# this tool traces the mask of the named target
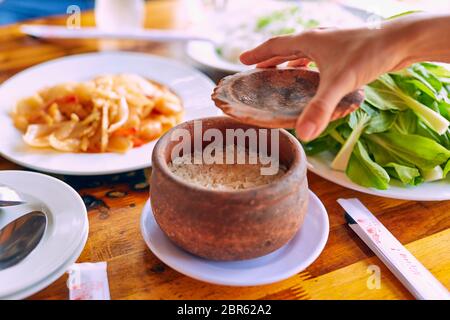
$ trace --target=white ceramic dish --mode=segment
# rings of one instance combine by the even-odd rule
[[[13,300],[24,299],[44,289],[62,276],[68,269],[71,265],[75,263],[83,250],[87,241],[88,237],[88,228],[84,233],[85,234],[78,247],[70,258],[55,271],[52,274],[38,282],[20,291],[14,293],[8,296],[0,297],[0,300]]]
[[[88,221],[86,208],[79,194],[65,183],[53,177],[37,173],[22,171],[0,171],[0,182],[35,198],[40,199],[44,206],[48,221],[47,228],[41,241],[34,251],[17,265],[4,270],[0,271],[0,299],[17,299],[24,298],[41,290],[63,275],[69,265],[75,262],[83,249],[88,235]],[[27,212],[26,207],[19,206],[5,211],[0,211],[0,223],[5,219],[6,215],[15,214],[19,212]]]
[[[329,223],[326,210],[318,197],[310,191],[309,207],[302,228],[289,243],[271,254],[255,259],[233,262],[218,262],[206,260],[195,256],[178,247],[168,239],[159,227],[154,218],[149,201],[145,205],[141,218],[141,232],[148,247],[161,261],[177,271],[195,279],[215,284],[234,286],[251,286],[267,284],[283,280],[292,276],[308,267],[321,253],[327,241],[329,232]]]
[[[424,183],[417,186],[405,186],[395,179],[391,179],[390,188],[386,190],[380,190],[373,188],[367,188],[359,185],[351,181],[344,172],[332,170],[330,166],[333,159],[332,153],[323,152],[320,155],[308,156],[308,160],[309,164],[308,169],[309,170],[325,179],[345,187],[368,194],[390,198],[406,200],[423,201],[435,201],[450,200],[450,177],[444,180]]]
[[[241,72],[253,68],[253,66],[247,66],[242,64],[234,63],[228,61],[219,55],[216,51],[215,45],[213,43],[204,41],[190,41],[186,47],[186,52],[189,57],[201,65],[211,69],[218,70],[224,72],[230,73],[234,73]]]
[[[220,43],[217,39],[223,37],[223,30],[233,29],[233,25],[236,27],[242,24],[246,24],[252,21],[256,21],[258,17],[268,14],[284,8],[291,8],[296,4],[289,1],[281,1],[267,1],[264,5],[257,7],[254,3],[242,1],[228,4],[226,10],[217,16],[212,15],[209,27],[220,33],[209,36],[213,39]],[[323,24],[345,22],[344,27],[348,27],[355,26],[356,21],[363,22],[368,20],[381,19],[381,17],[369,12],[341,4],[323,3],[312,1],[302,1],[298,6],[304,10],[318,12],[328,18]],[[253,67],[229,61],[223,57],[217,52],[215,43],[195,40],[188,43],[186,47],[186,52],[188,56],[199,64],[210,69],[217,70],[228,73],[235,73],[244,71]],[[341,17],[345,10],[345,16],[340,18],[335,18],[336,14]],[[247,49],[250,49],[257,44],[249,44]],[[352,17],[351,22],[346,18]],[[330,18],[330,9],[333,16]],[[339,12],[335,12],[335,7]],[[326,12],[322,12],[324,8]],[[331,18],[331,22],[327,21]]]
[[[185,109],[184,121],[203,117],[219,115],[219,111],[214,106],[210,98],[214,85],[211,80],[198,71],[180,63],[172,60],[146,54],[125,52],[105,52],[70,56],[43,63],[23,71],[3,83],[0,87],[0,126],[2,130],[2,136],[0,140],[0,155],[17,164],[40,171],[60,174],[77,175],[97,175],[123,172],[145,168],[151,166],[151,156],[155,141],[134,149],[125,154],[105,153],[101,154],[63,153],[49,149],[38,149],[27,146],[22,140],[21,133],[13,125],[9,113],[18,100],[34,93],[43,87],[69,81],[77,81],[89,79],[101,74],[114,73],[135,73],[166,85],[176,92],[182,99]]]

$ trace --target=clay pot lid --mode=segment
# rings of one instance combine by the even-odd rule
[[[272,68],[268,69],[255,69],[239,73],[223,78],[213,92],[212,98],[218,108],[228,115],[244,123],[269,128],[294,128],[297,118],[315,94],[319,83],[319,72],[303,68]],[[357,109],[364,99],[363,89],[359,89],[345,96],[338,104],[337,111],[341,111],[347,114]]]

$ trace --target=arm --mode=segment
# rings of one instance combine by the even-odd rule
[[[415,62],[428,61],[445,62],[450,64],[450,15],[435,15],[417,14],[417,17],[413,16],[406,18],[391,21],[387,26],[387,32],[390,29],[397,30],[397,37],[403,36],[408,39],[409,45],[406,44],[405,56],[406,56],[403,67]]]
[[[428,60],[433,61],[450,62],[450,15],[439,15],[416,14],[390,21],[384,22],[379,29],[371,29],[367,27],[352,29],[319,29],[306,31],[297,35],[272,38],[259,46],[241,55],[241,60],[245,65],[257,64],[257,67],[272,67],[282,63],[288,61],[290,66],[304,66],[310,61],[314,61],[320,70],[321,76],[320,84],[316,95],[298,119],[296,129],[299,138],[306,141],[316,138],[326,127],[330,121],[346,115],[334,112],[335,107],[344,95],[374,80],[381,74],[403,68],[415,62]]]

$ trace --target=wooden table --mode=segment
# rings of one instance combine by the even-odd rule
[[[311,190],[317,194],[327,208],[330,220],[330,233],[326,247],[318,259],[304,271],[284,281],[264,286],[239,288],[213,285],[191,279],[166,266],[154,256],[146,246],[139,232],[139,220],[143,206],[148,197],[148,190],[138,182],[144,178],[142,170],[135,176],[123,175],[118,179],[114,177],[64,178],[78,190],[88,204],[90,229],[88,242],[78,262],[90,262],[107,261],[110,290],[112,299],[413,299],[401,284],[345,223],[343,211],[336,202],[337,198],[358,197],[381,221],[445,286],[450,289],[450,201],[434,202],[420,202],[395,200],[363,194],[341,187],[310,173],[308,177]],[[73,54],[114,48],[144,52],[172,57],[189,62],[184,55],[181,44],[169,44],[126,41],[42,41],[20,35],[16,24],[0,28],[0,82],[28,67],[55,58]],[[150,1],[148,5],[147,26],[160,28],[177,27],[179,8],[174,1]],[[65,275],[47,288],[31,297],[33,299],[68,299]],[[369,289],[367,284],[370,274],[367,268],[372,265],[380,266],[381,272],[381,288]],[[65,24],[65,16],[32,21],[34,23]],[[89,13],[82,13],[82,25],[93,25],[93,16]],[[0,170],[21,168],[0,158]],[[126,191],[125,197],[114,198],[109,191]],[[208,73],[215,81],[223,75]]]

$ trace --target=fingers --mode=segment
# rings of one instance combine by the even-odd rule
[[[309,63],[311,60],[308,58],[301,58],[299,59],[293,60],[288,63],[288,66],[291,67],[306,67]]]
[[[332,115],[330,119],[330,123],[331,122],[343,117],[342,113],[335,110]]]
[[[332,114],[330,121],[332,121],[336,120],[340,118],[342,118],[349,114],[349,113],[353,111],[354,110],[348,111],[342,110],[338,108],[335,108]]]
[[[272,38],[253,49],[245,52],[241,54],[240,59],[243,64],[250,65],[255,64],[267,61],[273,58],[280,57],[291,57],[294,59],[298,58],[305,57],[304,53],[303,53],[298,49],[297,40],[296,36],[281,36]]]
[[[257,68],[267,68],[274,67],[287,61],[288,61],[298,58],[295,56],[277,56],[265,61],[261,62],[256,65]]]
[[[298,56],[292,55],[291,56],[277,57],[272,58],[266,61],[261,62],[256,65],[257,68],[267,68],[274,67],[285,62],[289,61],[288,66],[291,67],[306,67],[311,60],[308,58],[298,58]]]
[[[331,121],[338,120],[336,119],[342,118],[346,116],[356,110],[360,106],[356,105],[351,105],[346,109],[342,110],[344,109],[336,108],[334,111],[331,118]]]
[[[336,106],[346,93],[345,84],[341,83],[323,82],[322,81],[316,94],[302,113],[298,119],[296,125],[296,134],[299,139],[305,141],[309,141],[317,137],[327,126],[331,119]]]

